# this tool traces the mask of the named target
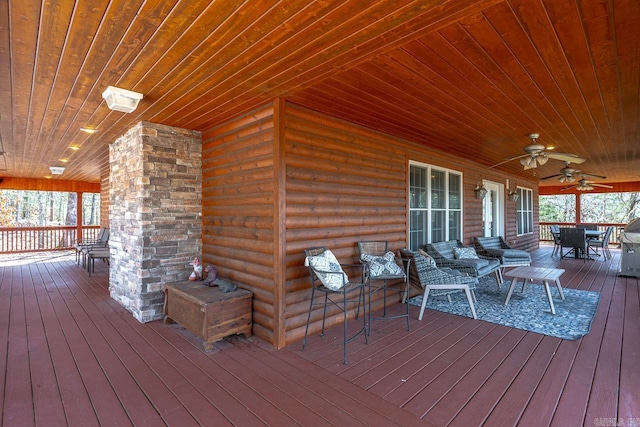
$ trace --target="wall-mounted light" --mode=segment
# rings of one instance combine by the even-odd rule
[[[476,185],[476,187],[474,189],[476,193],[476,197],[479,199],[484,199],[488,191],[487,190],[482,182],[478,182]]]
[[[103,92],[102,96],[105,100],[109,108],[113,110],[128,113],[133,112],[137,107],[139,100],[143,98],[142,94],[135,92],[111,86],[110,86]]]
[[[509,200],[516,202],[518,201],[519,197],[517,190],[512,190],[514,191],[508,190],[508,194]]]

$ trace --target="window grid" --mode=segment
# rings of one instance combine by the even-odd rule
[[[533,232],[533,191],[530,189],[518,187],[517,190],[519,196],[517,204],[517,234],[519,235],[528,234]]]
[[[416,250],[426,243],[462,238],[462,176],[460,172],[453,171],[422,164],[410,164],[409,191],[410,204],[409,209],[409,246],[411,250]]]

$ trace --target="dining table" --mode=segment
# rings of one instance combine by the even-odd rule
[[[592,239],[598,239],[602,238],[605,233],[605,230],[591,229],[585,229],[585,235],[587,242]],[[592,260],[595,258],[591,258],[591,254],[598,256],[601,255],[587,244],[588,249],[586,253],[580,253],[583,251],[574,251],[575,258],[586,259]],[[553,234],[559,238],[560,232]],[[576,228],[581,228],[579,227],[573,227]]]

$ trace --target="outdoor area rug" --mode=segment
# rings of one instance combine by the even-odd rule
[[[600,294],[596,292],[563,288],[565,300],[561,299],[554,284],[551,290],[556,311],[556,315],[552,315],[543,285],[528,283],[524,293],[520,292],[522,287],[520,280],[514,290],[507,306],[503,305],[510,282],[506,281],[498,291],[494,278],[483,278],[475,291],[477,302],[475,306],[478,319],[519,329],[570,340],[578,339],[588,333],[600,299]],[[451,294],[452,302],[448,302],[446,296],[429,296],[426,307],[435,310],[463,316],[471,317],[471,313],[464,293]],[[420,307],[422,300],[422,294],[409,299],[409,304]]]

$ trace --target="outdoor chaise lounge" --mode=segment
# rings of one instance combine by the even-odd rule
[[[475,237],[475,247],[477,253],[488,258],[494,258],[499,260],[502,271],[503,270],[508,267],[527,266],[531,266],[531,256],[527,251],[516,249],[512,249],[504,240],[501,236],[497,236],[493,237]]]

